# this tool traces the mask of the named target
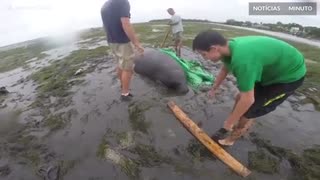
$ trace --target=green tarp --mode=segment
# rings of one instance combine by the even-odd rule
[[[194,60],[190,60],[178,57],[175,52],[174,50],[165,48],[164,49],[160,49],[160,51],[168,55],[176,61],[181,66],[185,73],[187,78],[187,81],[189,85],[192,89],[197,90],[203,86],[211,86],[213,83],[215,79],[213,75],[209,72],[204,69],[204,68],[198,61]]]

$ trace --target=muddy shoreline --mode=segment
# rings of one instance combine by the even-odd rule
[[[87,39],[44,51],[45,56],[35,57],[26,62],[27,66],[17,68],[0,74],[1,85],[6,87],[10,93],[0,96],[0,180],[23,179],[31,180],[44,179],[113,179],[142,179],[146,180],[161,179],[241,179],[206,150],[175,118],[166,105],[169,100],[173,100],[197,123],[210,135],[220,128],[231,109],[236,92],[235,77],[228,76],[215,100],[207,97],[207,88],[197,92],[190,90],[188,94],[180,96],[168,91],[161,85],[138,75],[134,76],[132,84],[133,100],[129,102],[121,102],[119,98],[119,84],[114,67],[115,63],[102,37],[93,39],[89,33]],[[316,179],[320,177],[320,150],[319,113],[313,103],[309,101],[306,95],[296,94],[290,98],[274,112],[258,120],[252,131],[227,150],[233,156],[254,172],[248,179]],[[205,61],[186,47],[182,50],[182,56],[188,59],[197,59],[214,75],[218,74],[219,65]],[[80,67],[84,70],[78,75],[74,74]]]

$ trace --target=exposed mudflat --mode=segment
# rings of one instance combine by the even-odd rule
[[[176,119],[167,106],[168,100],[174,100],[189,116],[210,135],[221,127],[232,107],[236,92],[235,79],[230,75],[224,83],[220,92],[215,99],[209,99],[206,90],[195,92],[191,90],[183,97],[170,92],[161,85],[138,75],[134,76],[131,88],[134,98],[129,102],[120,101],[120,88],[115,69],[115,62],[110,54],[104,38],[97,38],[70,43],[63,46],[44,51],[45,58],[34,58],[26,62],[27,67],[20,67],[0,74],[0,86],[5,86],[9,93],[0,96],[0,179],[11,180],[63,179],[68,180],[137,179],[149,180],[162,179],[202,179],[223,179],[227,180],[242,179],[203,147],[195,139]],[[306,98],[302,93],[291,97],[274,112],[257,120],[255,127],[248,134],[226,150],[253,172],[247,179],[267,180],[272,179],[320,179],[320,136],[320,114],[312,103],[304,104]],[[206,62],[188,48],[184,48],[182,52],[184,58],[201,61],[206,68],[216,76],[220,65]],[[84,71],[78,75],[73,75],[80,67]]]

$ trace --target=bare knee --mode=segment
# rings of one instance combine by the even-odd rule
[[[235,98],[236,101],[239,101],[240,97],[240,93],[238,93]]]

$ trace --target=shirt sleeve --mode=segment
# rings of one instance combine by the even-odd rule
[[[128,1],[127,0],[123,0],[123,2],[121,4],[119,9],[120,17],[126,17],[130,18],[131,17],[130,10],[130,5]]]
[[[262,69],[261,65],[260,65],[256,63],[248,63],[246,64],[239,64],[238,66],[234,67],[234,75],[236,76],[238,87],[241,93],[242,92],[247,92],[253,90],[254,90],[255,84],[257,82],[261,81]]]

